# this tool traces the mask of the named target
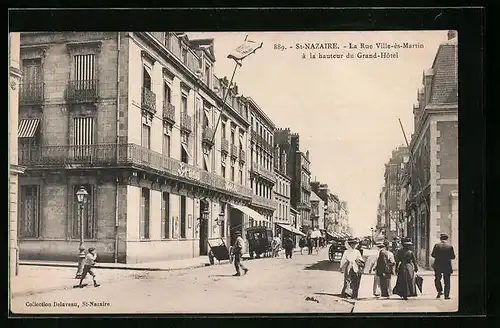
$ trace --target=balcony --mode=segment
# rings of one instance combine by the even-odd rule
[[[202,144],[207,147],[211,148],[214,144],[213,137],[214,137],[214,133],[213,129],[208,126],[206,126],[203,128],[202,137]]]
[[[98,98],[98,87],[97,89],[98,82],[95,78],[91,80],[76,80],[70,81],[66,91],[66,98],[67,102],[74,103],[81,103],[96,102]]]
[[[25,166],[29,169],[46,169],[77,168],[115,168],[130,167],[151,171],[159,175],[194,184],[215,191],[227,193],[250,200],[252,196],[252,190],[248,187],[227,181],[221,176],[181,162],[168,156],[135,144],[94,144],[96,145],[80,146],[69,145],[59,146],[41,146],[28,149],[20,147],[18,153],[19,164]]]
[[[141,107],[142,109],[152,113],[156,113],[156,94],[150,90],[146,88],[143,87],[142,90],[141,103]]]
[[[227,154],[225,155],[229,154],[229,143],[227,139],[222,139],[221,142],[221,152]]]
[[[302,188],[307,191],[310,192],[311,192],[311,187],[309,183],[302,181],[301,184]]]
[[[163,107],[163,121],[172,125],[175,124],[175,106],[170,103],[166,102],[164,102]]]
[[[192,121],[191,116],[186,113],[187,112],[182,112],[181,115],[180,125],[181,131],[188,133],[188,134],[192,132]]]
[[[254,174],[256,174],[274,183],[276,182],[276,177],[274,172],[270,171],[267,169],[262,165],[255,162],[253,162],[251,168],[251,172]]]
[[[240,163],[245,163],[246,161],[246,152],[242,149],[240,149],[239,152],[239,159]]]
[[[256,195],[252,195],[252,205],[269,209],[274,210],[276,210],[277,206],[277,205],[276,201],[260,196]]]
[[[19,101],[21,105],[35,105],[42,104],[44,100],[44,83],[26,83],[20,84],[19,91]]]
[[[238,147],[235,145],[231,145],[231,148],[230,155],[232,159],[237,159],[238,157]]]

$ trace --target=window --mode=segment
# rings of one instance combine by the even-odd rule
[[[167,192],[163,192],[162,195],[162,238],[166,239],[170,238],[170,219],[169,221],[170,213],[170,200],[169,193]]]
[[[239,174],[239,184],[243,185],[243,169],[240,165]]]
[[[72,238],[80,238],[82,218],[83,218],[83,234],[85,239],[96,239],[96,228],[95,226],[96,222],[94,212],[94,186],[89,184],[82,185],[73,185],[73,205],[74,207],[72,225]],[[83,186],[85,188],[88,194],[81,210],[76,195],[77,191]]]
[[[210,86],[210,65],[207,63],[205,63],[205,73],[204,71],[205,83],[208,85],[206,86]]]
[[[181,109],[183,113],[187,113],[187,95],[183,94],[182,93],[181,102]]]
[[[181,219],[180,226],[180,237],[182,238],[186,238],[186,196],[181,196],[180,199],[180,221]]]
[[[224,164],[221,164],[221,175],[224,179],[226,176],[226,168]]]
[[[74,59],[74,79],[75,83],[74,87],[78,90],[87,90],[95,88],[95,54],[87,54],[85,55],[75,55],[73,59]]]
[[[171,156],[171,146],[170,135],[166,133],[164,133],[163,136],[163,154],[169,157]]]
[[[39,237],[40,227],[40,194],[38,185],[26,185],[21,187],[20,199],[19,226],[19,232],[21,237],[30,238],[35,238]]]
[[[171,90],[168,84],[166,83],[164,83],[164,102],[170,104],[171,102]]]
[[[41,61],[38,57],[37,59],[27,59],[23,60],[22,65],[23,65],[22,70],[22,85],[19,96],[21,101],[32,101],[41,100],[43,90],[42,87],[43,81],[42,74]]]
[[[187,49],[183,47],[182,50],[181,54],[182,60],[183,63],[187,65],[188,50]]]
[[[94,121],[92,117],[75,117],[73,121],[74,128],[73,143],[75,147],[74,149],[75,153],[74,154],[76,158],[89,157],[91,154],[92,146],[94,143]]]
[[[231,133],[231,145],[235,145],[235,132],[232,128]]]
[[[185,145],[181,143],[181,162],[186,163],[187,165],[188,161],[188,154],[185,148],[186,147]]]
[[[222,121],[221,126],[222,139],[225,139],[226,137],[226,122],[224,121]]]
[[[147,188],[142,188],[141,192],[140,207],[140,239],[150,239],[150,190]]]
[[[234,166],[231,166],[231,181],[235,181],[235,170]]]
[[[142,124],[142,137],[141,146],[146,148],[149,149],[150,149],[150,126],[146,124]]]

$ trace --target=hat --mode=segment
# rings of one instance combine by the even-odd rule
[[[376,243],[375,246],[380,248],[385,246],[384,243],[379,241],[379,242]]]
[[[446,240],[450,237],[445,233],[441,233],[440,236],[440,240]]]
[[[400,238],[396,236],[396,237],[393,238],[393,241],[399,241],[400,239]]]
[[[241,232],[239,231],[235,231],[235,235],[241,235]]]
[[[93,247],[89,247],[91,248],[88,248],[89,253],[90,252],[95,251],[95,248]]]
[[[357,244],[359,242],[357,238],[349,238],[348,240],[347,238],[347,243],[350,244]]]
[[[402,244],[405,245],[411,245],[413,244],[410,238],[405,238],[404,240],[403,238]]]

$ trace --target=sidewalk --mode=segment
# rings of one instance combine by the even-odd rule
[[[67,289],[71,288],[79,282],[75,277],[77,266],[77,262],[39,261],[31,261],[21,260],[20,263],[19,275],[11,278],[11,296],[14,297]],[[95,267],[97,278],[99,283],[104,283],[134,276],[141,271],[167,271],[187,269],[209,266],[209,261],[207,256],[188,259],[157,262],[131,264],[113,263],[97,263]],[[221,264],[230,262],[226,260],[219,263]],[[215,261],[216,266],[219,261]]]
[[[48,292],[58,290],[70,289],[79,282],[75,277],[77,266],[77,262],[43,261],[35,261],[21,260],[19,276],[11,277],[11,293],[12,297],[16,297]],[[123,278],[130,278],[142,271],[167,271],[200,268],[210,266],[208,255],[199,257],[187,259],[141,263],[126,264],[120,263],[96,263],[95,268],[99,284],[114,281]],[[214,258],[214,265],[219,265],[228,264],[230,260],[225,260],[219,261]],[[249,253],[243,255],[243,261],[250,260]],[[300,252],[300,249],[295,249],[294,252]],[[279,253],[284,256],[284,251]],[[90,277],[86,280],[90,281]]]

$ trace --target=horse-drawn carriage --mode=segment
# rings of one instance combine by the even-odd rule
[[[246,229],[246,236],[248,241],[250,258],[260,258],[261,256],[266,257],[271,256],[272,250],[273,231],[269,228],[260,226],[255,227],[251,227]]]
[[[343,254],[346,249],[345,245],[346,239],[342,238],[334,238],[331,243],[329,249],[328,253],[329,255],[329,260],[332,262],[339,262],[341,259]]]

